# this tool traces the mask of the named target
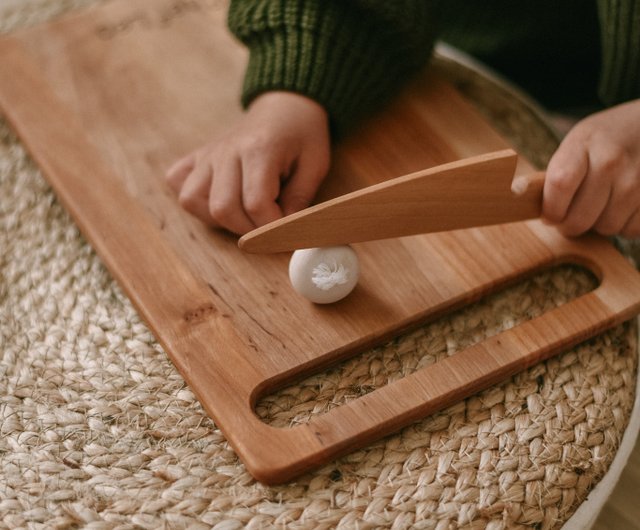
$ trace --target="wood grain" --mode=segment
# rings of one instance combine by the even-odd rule
[[[263,253],[290,251],[298,249],[343,245],[352,243],[520,221],[539,217],[541,213],[544,172],[518,177],[526,186],[517,194],[510,190],[517,162],[517,154],[512,150],[503,150],[464,159],[388,180],[329,200],[258,228],[242,237],[239,242],[239,247],[248,252]]]
[[[593,236],[571,241],[536,221],[356,244],[363,271],[360,284],[348,298],[330,307],[315,306],[295,294],[287,281],[287,255],[252,255],[239,251],[235,237],[207,228],[180,209],[161,175],[177,156],[226,131],[241,114],[237,99],[247,55],[224,29],[224,3],[210,0],[164,3],[153,0],[116,0],[104,6],[13,35],[0,41],[0,106],[67,209],[139,311],[198,398],[255,477],[269,483],[280,482],[356,448],[523,369],[637,313],[640,300],[640,280],[635,270],[604,240]],[[543,316],[490,339],[304,424],[287,430],[267,426],[254,415],[253,405],[263,393],[324,367],[533,272],[563,262],[577,262],[591,268],[602,281],[595,291]],[[331,173],[317,198],[320,202],[396,176],[509,147],[448,84],[425,71],[395,102],[335,148]],[[518,173],[530,173],[533,169],[520,158]]]

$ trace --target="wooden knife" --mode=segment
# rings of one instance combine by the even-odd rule
[[[517,161],[517,153],[508,149],[460,160],[396,178],[355,191],[315,205],[253,230],[242,237],[239,242],[240,249],[253,253],[272,253],[306,248],[330,246],[397,237],[519,221],[539,217],[541,213],[544,172],[539,172],[513,179]]]

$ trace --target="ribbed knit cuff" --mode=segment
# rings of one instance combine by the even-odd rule
[[[334,136],[342,134],[361,118],[378,107],[406,82],[407,76],[417,68],[416,52],[402,54],[398,36],[383,32],[377,22],[347,1],[285,0],[278,2],[264,0],[249,2],[243,1],[233,3],[229,15],[229,27],[250,49],[250,58],[245,77],[242,100],[245,106],[261,93],[272,90],[287,90],[303,94],[319,102],[328,111]],[[425,46],[422,59],[428,56],[430,49]]]
[[[640,2],[633,0],[599,0],[598,5],[601,25],[602,61],[602,70],[599,88],[599,94],[603,102],[607,105],[612,105],[640,97]]]

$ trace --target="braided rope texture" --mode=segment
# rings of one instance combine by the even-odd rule
[[[625,324],[384,439],[285,485],[267,488],[251,478],[128,301],[78,231],[7,124],[0,119],[0,507],[0,529],[198,529],[235,530],[240,528],[343,529],[559,528],[583,501],[613,460],[633,404],[637,358],[634,323]],[[463,310],[422,327],[342,365],[263,398],[256,411],[267,423],[287,427],[349,400],[593,288],[593,277],[576,268],[563,267],[540,275]],[[0,31],[32,25],[96,0],[4,0],[0,7]],[[521,133],[536,143],[529,123]]]

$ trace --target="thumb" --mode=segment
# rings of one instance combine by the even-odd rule
[[[565,219],[576,194],[589,171],[589,160],[588,149],[580,135],[570,133],[561,143],[549,162],[547,169],[543,193],[543,217],[554,223],[560,223]]]

